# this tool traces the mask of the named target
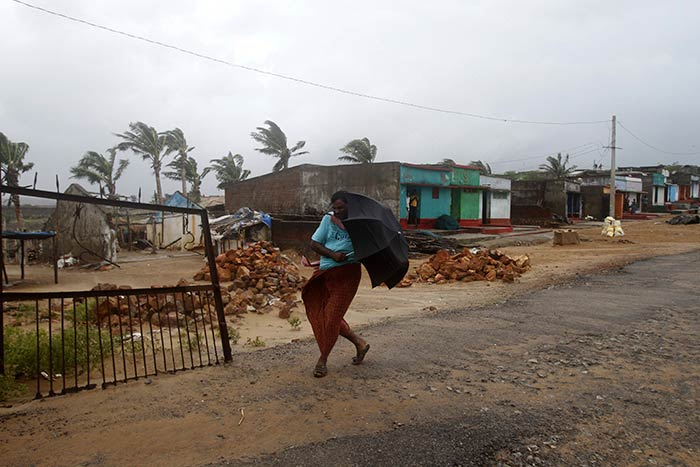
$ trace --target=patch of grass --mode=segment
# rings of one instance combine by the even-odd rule
[[[19,395],[26,390],[26,386],[16,381],[13,375],[0,375],[0,402],[4,402],[10,397]]]
[[[40,329],[37,346],[36,330],[24,330],[14,327],[5,327],[4,332],[4,345],[6,373],[15,376],[23,375],[33,378],[37,373],[37,350],[39,357],[39,367],[38,372],[44,371],[48,372],[51,365],[54,373],[63,372],[62,364],[65,357],[65,374],[73,374],[76,361],[79,370],[87,370],[88,364],[92,370],[100,364],[100,352],[99,348],[100,340],[97,328],[93,325],[87,328],[77,329],[69,328],[64,330],[63,339],[60,330],[55,330],[50,341],[47,329]],[[109,338],[109,330],[102,330],[103,357],[107,357],[110,353]]]
[[[300,318],[295,316],[296,317],[289,317],[288,321],[292,329],[293,330],[298,331],[302,328],[301,327],[302,322]]]
[[[251,337],[247,338],[245,345],[244,343],[245,346],[256,347],[265,347],[266,345],[265,341],[258,336],[256,336],[256,338],[251,340]]]

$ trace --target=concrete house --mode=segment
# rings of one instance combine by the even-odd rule
[[[225,189],[226,210],[233,213],[242,207],[246,207],[267,212],[277,218],[302,220],[304,216],[318,217],[329,210],[329,200],[332,193],[339,190],[355,191],[372,197],[387,205],[394,213],[405,228],[409,228],[409,217],[414,216],[411,227],[434,228],[436,219],[443,215],[451,215],[463,226],[496,225],[510,230],[510,186],[508,180],[491,177],[481,184],[479,171],[476,167],[462,166],[423,165],[395,162],[326,166],[306,164],[228,185]],[[278,235],[273,221],[273,239]],[[412,200],[416,206],[412,209]]]
[[[199,215],[193,214],[171,213],[167,212],[163,213],[158,212],[151,215],[147,221],[146,233],[148,241],[157,247],[162,248],[191,248],[201,243],[201,219]],[[166,198],[163,204],[167,206],[196,208],[201,209],[203,208],[190,200],[177,191]]]
[[[609,171],[587,170],[577,174],[577,179],[581,179],[581,190],[583,201],[583,215],[602,219],[610,215],[610,180]],[[634,202],[638,206],[642,206],[642,196],[644,195],[642,178],[623,175],[616,175],[615,182],[615,210],[613,217],[621,219],[629,206]]]
[[[583,217],[583,207],[580,182],[561,179],[541,180],[513,180],[512,185],[512,220],[514,224],[535,225],[543,225],[555,218],[570,219]]]

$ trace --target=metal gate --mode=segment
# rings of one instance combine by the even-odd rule
[[[232,357],[207,213],[204,209],[157,205],[96,198],[14,187],[0,186],[0,192],[25,196],[132,209],[200,215],[205,253],[210,270],[211,284],[153,288],[124,288],[70,292],[4,292],[0,279],[0,360],[0,373],[5,374],[5,336],[17,331],[5,325],[4,314],[8,307],[21,307],[34,317],[35,327],[33,346],[37,357],[31,368],[18,369],[23,375],[36,377],[36,398],[50,396],[138,379],[164,372],[171,373],[230,361]]]

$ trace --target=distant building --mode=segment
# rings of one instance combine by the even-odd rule
[[[330,209],[330,196],[336,191],[343,190],[361,193],[374,198],[388,206],[394,213],[405,228],[434,228],[436,219],[443,215],[450,215],[464,227],[492,227],[510,230],[510,180],[494,177],[482,177],[477,167],[457,165],[451,166],[414,164],[395,162],[326,166],[306,164],[227,185],[225,189],[226,208],[229,213],[244,207],[267,212],[278,218],[299,219],[308,216],[315,220]],[[278,233],[273,222],[273,240]]]
[[[553,220],[563,220],[583,217],[581,183],[562,179],[514,180],[512,184],[512,224],[537,225],[543,225]]]
[[[581,181],[581,190],[583,201],[583,215],[601,219],[610,215],[610,172],[598,170],[585,170],[578,172],[575,176],[577,181]],[[642,198],[644,194],[642,178],[623,175],[615,176],[615,210],[613,217],[622,218],[624,213],[629,212],[631,205],[642,206]]]
[[[159,248],[183,248],[187,249],[197,246],[201,243],[201,217],[196,214],[168,213],[156,212],[149,217],[146,222],[147,226],[146,231],[147,240],[152,244]],[[166,198],[166,200],[162,203],[166,206],[202,209],[202,207],[185,197],[178,191]]]

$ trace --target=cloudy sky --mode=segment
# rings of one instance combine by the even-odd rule
[[[700,27],[700,1],[509,0],[376,1],[149,1],[27,0],[35,5],[235,63],[358,92],[432,107],[510,119],[563,122],[609,120],[613,114],[638,137],[663,150],[681,153],[700,152]],[[335,164],[339,148],[351,139],[367,137],[378,146],[377,161],[436,162],[447,156],[465,164],[477,158],[491,164],[495,171],[535,169],[552,152],[571,152],[574,163],[587,168],[598,160],[609,166],[610,123],[562,126],[507,123],[419,109],[346,95],[219,64],[42,13],[10,0],[0,0],[0,55],[3,59],[0,81],[0,130],[12,140],[30,144],[29,160],[35,161],[40,188],[52,189],[57,173],[64,188],[70,182],[68,170],[86,150],[102,151],[118,142],[113,133],[125,131],[130,121],[143,121],[160,130],[182,127],[201,166],[231,151],[245,156],[245,165],[255,176],[270,172],[275,160],[257,152],[249,134],[267,118],[280,124],[291,144],[304,139],[311,154],[293,159],[293,165],[304,163]],[[698,163],[700,156],[666,154],[647,147],[618,127],[618,164]],[[126,152],[133,160],[118,188],[121,193],[152,192],[155,186],[148,165]],[[211,175],[203,186],[205,194],[216,194],[215,179]],[[178,182],[165,181],[165,191],[177,190]]]

